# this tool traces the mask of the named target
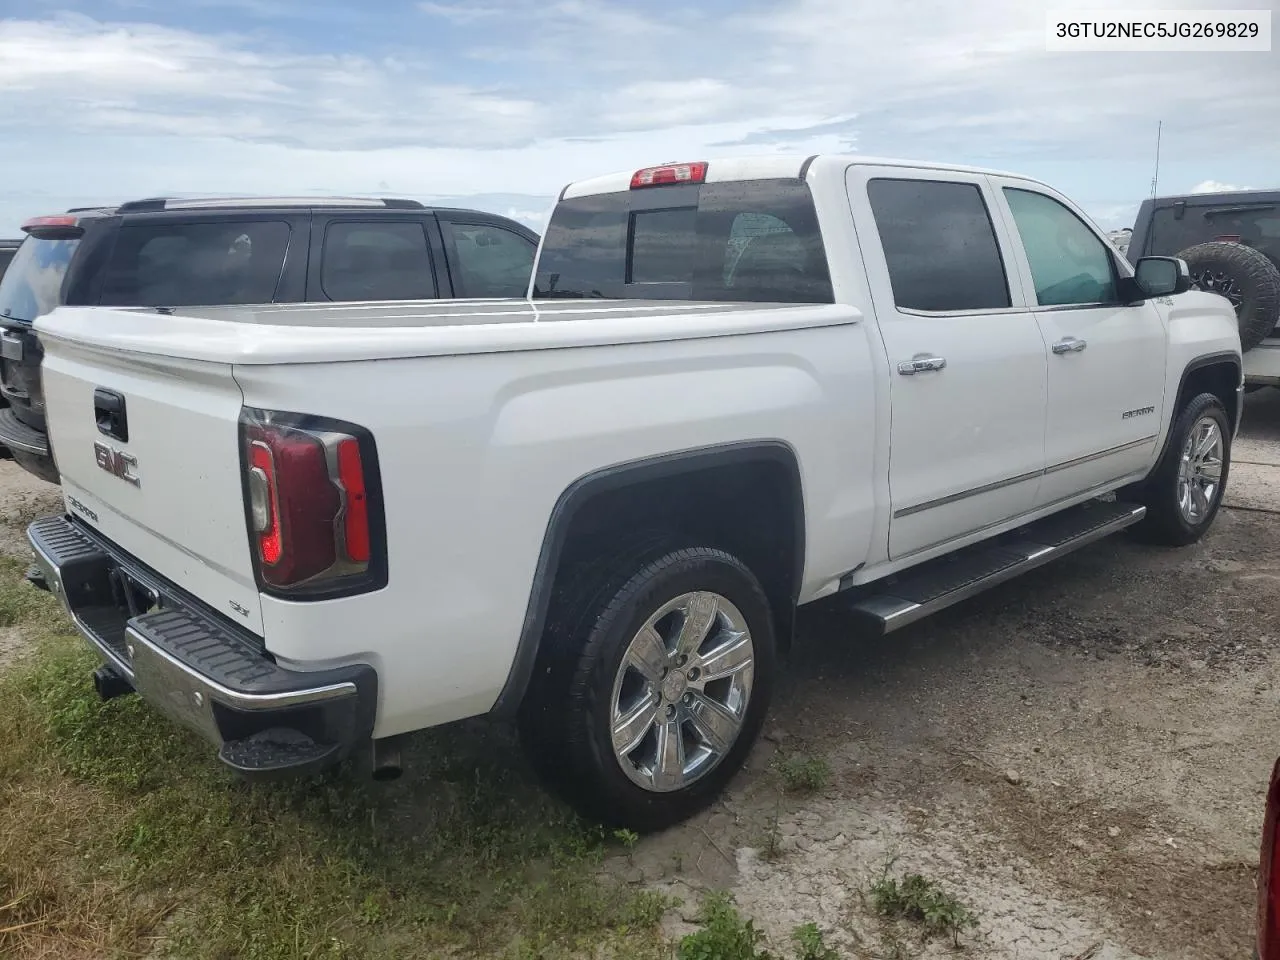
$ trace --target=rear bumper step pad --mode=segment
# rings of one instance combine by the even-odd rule
[[[117,550],[68,517],[50,517],[31,523],[27,535],[46,585],[65,605],[80,635],[155,708],[219,746],[222,761],[245,776],[257,778],[307,772],[336,762],[371,736],[376,705],[376,673],[369,665],[359,664],[311,672],[286,669],[275,663],[253,639],[195,604],[156,574]]]

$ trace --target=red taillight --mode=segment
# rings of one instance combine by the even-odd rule
[[[368,507],[363,468],[358,441],[353,438],[347,438],[340,441],[337,449],[339,478],[346,494],[346,501],[344,522],[345,528],[346,552],[351,561],[365,564],[370,560],[371,547],[368,514]]]
[[[263,586],[289,592],[325,592],[341,588],[369,589],[376,585],[373,513],[371,506],[371,460],[374,446],[367,433],[351,425],[315,418],[246,409],[242,417],[247,517],[256,570]]]
[[[30,235],[45,239],[71,238],[80,236],[83,232],[77,216],[68,214],[36,217],[29,219],[22,224],[21,230]]]
[[[1257,929],[1257,950],[1258,960],[1280,960],[1280,842],[1280,832],[1277,828],[1280,817],[1280,760],[1273,768],[1268,791],[1263,826],[1259,865]]]
[[[708,164],[704,162],[692,162],[690,163],[670,164],[646,168],[636,171],[631,179],[630,185],[632,189],[652,186],[690,183],[699,184],[705,181]]]
[[[1224,242],[1238,242],[1242,239],[1241,235],[1221,235],[1214,237],[1215,241]]]

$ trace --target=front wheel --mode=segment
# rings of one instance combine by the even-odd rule
[[[550,775],[551,785],[585,815],[602,823],[647,832],[676,824],[710,803],[743,763],[760,730],[769,702],[776,662],[775,639],[768,602],[756,577],[736,558],[715,548],[700,547],[656,552],[649,561],[577,593],[545,640],[559,651],[526,705],[521,729],[536,766]]]
[[[1221,400],[1213,394],[1205,393],[1194,397],[1185,405],[1175,420],[1163,457],[1138,492],[1138,499],[1148,507],[1146,516],[1133,532],[1148,542],[1177,546],[1187,545],[1198,541],[1211,526],[1221,504],[1229,473],[1231,441],[1230,421]]]

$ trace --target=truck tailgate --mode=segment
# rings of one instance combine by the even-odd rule
[[[123,351],[54,336],[44,338],[43,376],[51,446],[61,474],[68,511],[128,553],[234,621],[260,635],[263,626],[244,513],[238,434],[242,397],[229,364]]]

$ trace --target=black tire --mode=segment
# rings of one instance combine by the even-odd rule
[[[1146,517],[1132,529],[1136,537],[1148,543],[1172,546],[1184,546],[1198,541],[1211,526],[1221,505],[1229,475],[1232,439],[1229,419],[1222,401],[1214,394],[1202,393],[1192,398],[1176,416],[1164,453],[1156,467],[1135,493],[1137,500],[1147,507]],[[1203,514],[1193,521],[1188,519],[1179,503],[1179,482],[1184,452],[1193,429],[1206,417],[1216,421],[1222,440],[1222,453],[1219,481]]]
[[[741,766],[759,734],[771,695],[777,660],[775,635],[768,600],[758,580],[742,562],[728,553],[709,547],[674,548],[671,540],[659,545],[646,545],[630,552],[630,562],[608,564],[611,571],[589,574],[580,566],[578,580],[557,596],[555,616],[550,618],[534,682],[521,708],[521,734],[532,763],[554,789],[587,818],[611,826],[649,833],[681,822],[712,802]],[[728,600],[744,618],[754,647],[751,686],[736,738],[716,763],[685,787],[664,792],[645,789],[628,776],[613,749],[611,731],[614,684],[630,642],[647,620],[665,604],[685,594],[709,590]]]
[[[1216,241],[1195,245],[1176,255],[1187,262],[1194,286],[1199,289],[1224,295],[1233,305],[1237,314],[1242,350],[1249,351],[1270,336],[1280,321],[1280,269],[1262,252],[1239,243]]]

